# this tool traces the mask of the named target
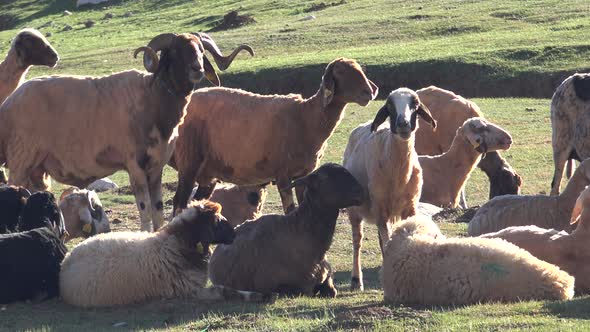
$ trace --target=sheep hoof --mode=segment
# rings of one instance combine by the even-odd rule
[[[351,280],[351,291],[364,291],[364,286],[362,282],[363,281],[356,277],[352,277]]]

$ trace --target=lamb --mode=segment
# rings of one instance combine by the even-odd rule
[[[430,86],[416,91],[423,103],[429,108],[434,118],[438,120],[439,127],[435,130],[423,125],[416,133],[415,149],[419,155],[439,155],[449,150],[455,136],[456,131],[467,119],[475,117],[484,117],[478,106],[473,102],[449,91],[434,86]],[[479,162],[478,167],[489,177],[490,187],[489,198],[509,194],[519,194],[523,182],[521,178],[497,151],[490,151]],[[463,208],[467,207],[464,196],[464,191],[462,191],[461,204]]]
[[[298,295],[334,297],[338,294],[333,284],[332,270],[326,258],[326,253],[331,245],[340,208],[361,204],[364,197],[364,190],[349,172],[340,165],[327,163],[308,175],[293,182],[290,187],[300,185],[306,188],[303,199],[296,210],[287,215],[266,215],[252,221],[248,221],[235,229],[236,237],[231,245],[219,245],[215,250],[210,261],[209,274],[212,284],[264,293],[275,292],[285,295]]]
[[[497,301],[508,302],[534,299],[561,300],[571,299],[574,294],[574,278],[557,267],[534,257],[528,252],[501,239],[465,238],[445,239],[440,233],[432,230],[436,227],[431,220],[416,219],[394,224],[393,234],[385,249],[383,266],[380,272],[386,302],[397,304],[414,305],[462,305]],[[420,226],[421,222],[427,225]]]
[[[26,188],[11,186],[0,186],[0,214],[3,218],[0,218],[0,234],[16,232],[20,216],[31,194]]]
[[[0,104],[19,86],[24,82],[26,74],[33,65],[39,65],[51,67],[55,67],[59,59],[58,53],[40,32],[34,29],[27,28],[20,31],[12,41],[11,46],[5,59],[0,64]]]
[[[556,90],[552,98],[551,107],[552,143],[554,166],[555,164],[554,174],[551,185],[551,196],[556,195],[560,193],[561,182],[566,162],[568,162],[568,178],[572,171],[573,160],[581,161],[590,157],[590,147],[587,139],[590,132],[590,73],[577,73],[564,80]]]
[[[456,130],[456,135],[449,150],[443,154],[436,156],[420,156],[419,160],[422,171],[423,183],[420,201],[429,203],[438,206],[456,208],[459,203],[459,196],[462,191],[469,176],[480,160],[482,155],[489,151],[506,150],[510,147],[512,140],[510,134],[500,127],[479,117],[467,119],[460,128]]]
[[[312,171],[318,166],[327,145],[327,141],[342,118],[347,103],[356,103],[364,107],[377,96],[378,87],[367,78],[356,60],[340,58],[331,62],[326,68],[318,92],[306,100],[299,94],[281,95],[260,95],[236,89],[220,88],[201,89],[193,94],[184,123],[179,130],[179,137],[170,165],[178,170],[179,182],[173,201],[175,213],[185,206],[194,183],[199,182],[195,199],[209,198],[217,180],[243,185],[255,185],[275,181],[280,194],[284,212],[288,213],[295,208],[292,191],[286,189],[292,179],[304,176]],[[296,188],[298,199],[302,198],[302,188]],[[236,144],[236,142],[248,142],[248,144]]]
[[[553,229],[546,229],[531,225],[527,226],[509,227],[498,232],[485,234],[480,236],[486,238],[500,238],[526,250],[539,259],[558,266],[565,271],[575,277],[575,288],[577,292],[586,293],[590,292],[590,255],[587,250],[590,233],[589,225],[590,215],[590,189],[588,186],[579,196],[574,207],[571,218],[571,224],[579,224],[571,234]]]
[[[60,208],[63,213],[66,227],[70,235],[65,239],[65,243],[74,238],[81,237],[87,238],[100,233],[110,232],[110,223],[98,195],[93,191],[84,189],[80,189],[76,187],[71,187],[62,193],[59,204]]]
[[[498,231],[511,226],[535,225],[544,228],[553,228],[557,230],[571,231],[568,221],[576,200],[580,193],[590,182],[590,159],[581,163],[568,183],[563,193],[558,196],[546,196],[542,195],[526,196],[509,195],[497,197],[489,201],[480,207],[470,222],[468,228],[468,235],[475,236]]]
[[[231,243],[235,236],[233,229],[221,214],[221,205],[207,201],[193,201],[186,209],[169,223],[155,233],[137,232],[119,232],[99,234],[80,243],[66,256],[62,264],[59,278],[61,298],[67,303],[82,307],[102,307],[137,303],[155,299],[185,297],[196,297],[198,301],[207,300],[240,299],[252,301],[261,301],[270,298],[257,293],[237,291],[222,287],[205,288],[207,277],[208,259],[210,255],[210,245],[218,243]]]
[[[205,49],[212,53],[219,68],[226,69],[240,50],[253,51],[247,46],[241,45],[228,57],[222,56],[214,41],[205,34],[174,34],[166,33],[156,36],[147,46],[135,49],[134,56],[144,51],[144,65],[149,73],[133,70],[120,72],[103,77],[57,76],[33,79],[23,84],[0,106],[0,164],[6,162],[11,172],[9,183],[24,186],[35,191],[48,188],[43,176],[48,173],[61,183],[84,187],[96,180],[123,169],[128,172],[140,215],[141,229],[145,231],[156,230],[164,223],[161,181],[162,171],[172,152],[177,133],[177,129],[185,114],[185,109],[195,85],[205,77],[214,84],[219,85],[219,79],[212,65],[203,54]],[[81,141],[85,144],[75,144]]]
[[[211,196],[210,200],[218,203],[223,207],[224,215],[230,224],[235,227],[241,224],[247,220],[251,220],[260,218],[267,193],[265,188],[267,184],[252,186],[238,186],[230,184],[218,184]],[[194,187],[191,197],[196,193],[197,187]]]
[[[422,172],[414,146],[414,134],[418,126],[417,121],[418,115],[427,121],[432,127],[436,127],[436,122],[415,92],[406,88],[400,88],[390,93],[385,104],[378,112],[372,123],[363,124],[351,132],[343,157],[343,164],[361,184],[369,198],[360,207],[352,207],[347,210],[352,229],[353,247],[353,264],[350,288],[363,290],[362,273],[360,259],[360,252],[363,234],[362,223],[363,219],[370,223],[378,225],[380,245],[382,251],[391,234],[391,225],[400,220],[405,219],[416,214],[417,204],[421,194],[422,182]],[[389,117],[390,123],[379,127]]]
[[[61,239],[67,234],[65,230],[62,217],[54,197],[50,192],[40,192],[32,195],[24,208],[18,227],[21,231],[0,235],[0,297],[0,303],[8,303],[16,301],[33,300],[41,300],[58,296],[58,278],[60,266],[67,250]]]

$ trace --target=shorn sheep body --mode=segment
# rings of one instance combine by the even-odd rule
[[[162,171],[173,150],[178,125],[182,122],[188,102],[195,86],[204,77],[219,86],[219,80],[212,65],[203,54],[205,48],[213,55],[220,68],[224,69],[231,63],[236,52],[228,57],[223,57],[213,40],[205,34],[167,34],[159,35],[152,39],[147,46],[138,48],[134,55],[144,51],[144,65],[149,73],[133,70],[116,73],[105,77],[56,76],[33,79],[20,86],[0,107],[0,164],[6,162],[10,172],[9,183],[24,186],[34,191],[47,189],[45,175],[49,174],[60,182],[82,188],[96,180],[123,169],[128,172],[139,212],[142,230],[158,229],[164,222],[161,181]],[[251,48],[244,46],[236,50]],[[81,141],[85,144],[73,144]]]
[[[88,239],[76,246],[64,259],[60,274],[60,293],[63,300],[70,304],[83,307],[100,307],[138,303],[153,299],[184,297],[194,297],[199,300],[220,300],[228,298],[252,300],[262,300],[252,293],[235,291],[221,287],[205,288],[210,245],[218,243],[231,243],[234,237],[233,229],[220,213],[221,205],[207,201],[194,201],[188,208],[157,232],[125,232],[103,233]]]
[[[481,235],[486,238],[500,238],[526,250],[539,259],[558,266],[565,271],[575,277],[575,290],[582,293],[590,293],[590,189],[586,188],[579,196],[572,212],[571,223],[578,225],[571,234],[553,229],[547,229],[534,226],[523,226],[509,227],[498,232]]]
[[[74,238],[81,237],[87,238],[101,233],[110,232],[110,223],[98,195],[93,191],[85,189],[80,189],[76,187],[71,187],[64,191],[60,197],[60,201],[59,206],[64,216],[65,224],[69,234],[65,240],[68,241]]]
[[[362,274],[360,259],[360,251],[363,236],[362,223],[363,219],[378,226],[381,250],[389,238],[392,224],[416,214],[418,201],[420,197],[422,185],[422,172],[414,146],[414,133],[418,126],[417,118],[422,117],[434,127],[436,123],[415,92],[406,88],[400,88],[390,93],[383,107],[379,110],[372,123],[363,124],[351,132],[343,157],[343,164],[361,184],[369,198],[360,206],[347,209],[352,228],[353,248],[353,265],[351,283],[352,289],[363,289]],[[382,125],[389,118],[390,122]]]
[[[590,141],[588,138],[590,134],[590,73],[578,73],[566,78],[556,90],[552,98],[551,105],[552,142],[554,166],[554,175],[551,184],[551,195],[557,195],[560,191],[561,182],[566,164],[568,162],[568,178],[572,171],[573,160],[581,161],[590,157]]]
[[[284,213],[295,209],[292,190],[285,189],[294,178],[305,176],[318,166],[329,138],[342,118],[347,104],[354,103],[364,106],[377,96],[378,88],[364,74],[359,64],[355,60],[339,58],[331,62],[326,68],[318,92],[306,100],[299,94],[281,95],[260,95],[236,89],[222,88],[201,89],[193,94],[184,123],[179,129],[179,138],[170,164],[178,170],[179,181],[174,200],[174,212],[186,205],[195,181],[199,183],[195,199],[209,198],[217,180],[243,185],[256,185],[275,181],[280,194]],[[296,189],[298,198],[302,198],[301,189]],[[248,144],[236,144],[236,142],[248,142]]]
[[[381,272],[385,301],[390,303],[412,305],[461,305],[495,301],[508,302],[534,299],[541,300],[570,300],[574,294],[574,278],[557,267],[536,258],[526,251],[501,239],[466,238],[446,239],[434,230],[436,226],[429,220],[415,219],[395,224],[392,236],[385,249],[383,266]],[[427,223],[421,227],[415,223]]]
[[[456,131],[467,119],[477,117],[483,118],[484,116],[480,109],[474,102],[452,92],[435,86],[431,86],[416,91],[421,100],[430,110],[438,125],[436,130],[427,126],[421,126],[416,133],[415,149],[419,155],[439,155],[449,150],[455,137]],[[519,194],[522,183],[522,179],[513,169],[498,151],[489,151],[477,165],[488,177],[490,184],[489,198],[509,194]],[[463,208],[467,207],[465,202]]]
[[[15,231],[9,234],[0,235],[0,303],[7,303],[26,300],[41,300],[58,296],[58,280],[60,265],[67,251],[62,239],[66,234],[62,217],[54,197],[50,192],[40,192],[32,195],[28,200],[22,212],[22,217],[18,224],[19,231]]]
[[[471,173],[480,161],[482,155],[489,151],[506,150],[510,147],[512,140],[510,134],[500,127],[481,118],[475,117],[467,120],[457,130],[452,144],[448,151],[440,155],[434,156],[419,156],[419,160],[422,171],[423,183],[420,201],[436,205],[435,206],[456,208],[459,204],[460,193],[464,190],[465,185]]]
[[[265,188],[267,184],[251,186],[240,186],[229,184],[218,184],[210,198],[211,201],[218,203],[223,206],[223,214],[231,225],[235,227],[245,222],[243,221],[256,219],[261,216],[267,193]],[[194,188],[193,193],[198,189]]]
[[[545,228],[552,228],[558,230],[571,230],[569,222],[571,211],[580,193],[590,182],[590,160],[586,160],[580,164],[564,190],[559,196],[548,196],[542,195],[526,196],[508,195],[497,197],[487,202],[480,207],[470,222],[468,228],[468,235],[475,236],[498,231],[511,226],[520,226],[533,225]]]
[[[312,296],[318,294],[324,297],[336,297],[337,291],[333,284],[332,270],[326,258],[326,253],[331,245],[340,209],[361,203],[364,198],[363,188],[346,169],[336,164],[324,164],[315,171],[306,176],[295,181],[291,186],[300,185],[305,187],[304,197],[299,206],[288,215],[265,215],[256,220],[248,221],[235,229],[236,237],[233,243],[228,245],[220,245],[215,249],[210,262],[210,277],[213,284],[227,286],[232,288],[266,293],[273,292],[290,295],[305,295]]]

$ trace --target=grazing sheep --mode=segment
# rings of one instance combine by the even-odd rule
[[[356,60],[339,58],[331,62],[326,68],[319,89],[315,95],[307,99],[298,94],[282,95],[260,95],[236,89],[220,88],[201,89],[193,94],[184,123],[179,129],[179,137],[170,163],[178,172],[179,179],[174,201],[174,213],[185,206],[195,182],[199,182],[195,199],[208,198],[213,191],[217,180],[243,185],[255,185],[276,181],[285,214],[295,208],[291,189],[285,189],[294,178],[305,176],[318,166],[329,138],[342,118],[347,103],[356,103],[365,107],[377,95],[378,87],[366,77]],[[298,199],[303,197],[301,188],[296,188]],[[245,141],[249,144],[235,144]]]
[[[61,239],[66,235],[62,217],[54,197],[51,193],[45,192],[32,194],[23,210],[22,217],[18,225],[20,232],[0,235],[0,303],[7,303],[26,300],[40,300],[54,297],[59,295],[58,280],[60,265],[67,251]]]
[[[218,184],[211,196],[210,200],[218,203],[223,206],[224,216],[233,227],[237,226],[248,220],[256,219],[261,216],[264,203],[266,199],[266,184],[251,186],[238,186],[230,184]],[[194,187],[191,197],[196,193],[197,187]]]
[[[536,258],[526,251],[500,239],[464,238],[446,239],[433,229],[437,226],[430,221],[424,222],[422,218],[395,224],[393,234],[385,249],[383,266],[381,272],[385,301],[396,304],[417,305],[459,305],[498,301],[507,302],[533,299],[562,300],[572,299],[574,293],[574,278],[557,267]]]
[[[475,236],[498,231],[511,226],[535,225],[544,228],[553,228],[557,230],[571,230],[568,221],[576,200],[580,193],[590,182],[590,159],[581,163],[568,183],[563,193],[558,196],[546,196],[542,195],[526,196],[509,195],[497,197],[487,202],[480,207],[470,222],[468,228],[468,235]]]
[[[590,146],[588,136],[590,133],[590,73],[577,73],[567,78],[566,78],[556,90],[552,98],[551,105],[552,140],[553,158],[555,167],[554,174],[551,185],[551,195],[557,195],[560,191],[561,182],[566,162],[568,162],[568,175],[570,175],[573,162],[567,160],[576,160],[580,161],[590,157]]]
[[[4,234],[14,232],[16,231],[20,216],[31,194],[28,190],[22,187],[8,186],[0,186],[0,234]]]
[[[98,195],[93,191],[71,187],[62,193],[59,206],[63,213],[66,227],[68,231],[69,235],[65,240],[66,242],[73,238],[82,237],[88,238],[100,233],[110,232],[110,223]]]
[[[258,301],[267,299],[260,294],[236,291],[221,287],[206,288],[208,261],[210,254],[210,245],[218,243],[231,243],[234,237],[234,231],[221,214],[221,205],[207,201],[194,201],[191,205],[169,223],[155,233],[139,232],[125,232],[103,233],[88,239],[78,245],[67,255],[62,264],[60,275],[60,293],[63,300],[72,305],[84,307],[99,307],[137,303],[155,299],[193,296],[200,300],[240,299]]]
[[[348,208],[349,219],[352,227],[353,249],[353,264],[351,282],[352,289],[363,289],[362,273],[360,259],[360,252],[363,234],[362,223],[363,219],[370,223],[378,225],[380,245],[382,250],[391,233],[391,225],[398,221],[415,215],[422,185],[422,172],[414,146],[414,133],[418,126],[417,116],[424,118],[431,126],[436,127],[436,122],[432,117],[427,107],[423,105],[415,92],[406,88],[400,88],[390,93],[384,105],[378,112],[372,123],[363,124],[351,132],[343,157],[343,164],[361,184],[368,193],[369,198],[359,207]],[[391,122],[380,126],[389,117]]]
[[[20,31],[13,40],[7,56],[0,64],[0,104],[19,86],[24,82],[26,74],[33,65],[41,65],[50,67],[54,67],[57,63],[59,59],[57,52],[40,32],[34,29],[27,28]]]
[[[324,297],[336,297],[337,291],[333,284],[332,270],[326,259],[326,253],[331,245],[340,208],[361,204],[364,195],[362,187],[346,169],[339,165],[330,163],[323,165],[308,175],[293,182],[290,186],[301,185],[305,187],[304,197],[297,208],[288,215],[266,215],[238,226],[233,244],[227,245],[219,245],[215,250],[210,261],[209,274],[212,284],[264,293],[275,292],[287,295],[304,295],[313,296],[317,294]]]
[[[590,292],[590,254],[589,250],[590,234],[590,189],[586,188],[580,195],[573,210],[571,220],[572,224],[579,223],[571,234],[553,229],[546,229],[531,225],[527,226],[509,227],[498,232],[485,234],[479,237],[492,238],[500,238],[526,250],[539,259],[558,266],[565,271],[575,277],[575,285],[576,291],[584,293]]]
[[[139,212],[142,230],[158,229],[164,221],[161,183],[162,171],[172,152],[178,127],[183,118],[194,87],[204,77],[219,86],[219,80],[212,65],[203,54],[204,50],[210,51],[221,70],[227,68],[240,49],[252,50],[246,46],[239,47],[229,57],[223,57],[213,40],[205,34],[165,34],[157,35],[147,46],[136,49],[134,55],[144,51],[144,65],[149,73],[133,70],[121,72],[103,77],[57,76],[33,79],[23,84],[0,106],[0,164],[6,162],[11,172],[9,183],[24,186],[33,190],[45,189],[44,175],[49,174],[60,182],[79,187],[84,187],[96,180],[123,169],[128,172]]]
[[[484,117],[478,106],[473,102],[448,90],[441,89],[435,86],[431,86],[416,91],[423,103],[427,106],[438,123],[436,130],[422,125],[416,133],[415,149],[419,155],[439,155],[449,150],[457,130],[467,119],[475,117]],[[496,151],[491,151],[482,158],[478,166],[489,177],[490,187],[489,198],[509,194],[519,194],[522,183],[522,179],[512,168],[504,158]],[[467,208],[464,196],[464,191],[462,191],[462,207]]]
[[[489,151],[506,150],[510,147],[512,140],[510,134],[500,127],[479,117],[467,119],[457,131],[452,144],[448,151],[438,156],[419,156],[419,160],[422,171],[423,185],[420,200],[438,206],[456,208],[459,203],[459,197],[471,173],[480,160],[482,155]]]

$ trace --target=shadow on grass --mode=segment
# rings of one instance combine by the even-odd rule
[[[546,303],[543,307],[550,313],[562,318],[570,318],[590,320],[590,311],[587,309],[590,308],[590,297],[588,296],[579,298],[574,298],[573,300],[567,301],[554,302]]]
[[[364,286],[365,290],[381,290],[381,285],[379,279],[379,270],[378,266],[373,268],[367,268],[363,269],[363,276]],[[334,273],[334,281],[338,289],[346,290],[350,290],[351,271],[338,271]]]

